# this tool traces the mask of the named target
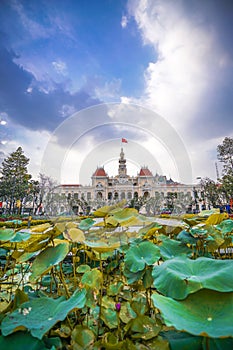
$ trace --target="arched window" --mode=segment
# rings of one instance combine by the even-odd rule
[[[119,195],[118,192],[115,192],[114,194],[114,198],[115,200],[118,199]]]
[[[74,198],[76,201],[79,197],[79,194],[78,193],[74,193]]]
[[[97,199],[102,199],[102,196],[103,198],[102,192],[98,192],[97,195]]]
[[[150,198],[150,194],[147,190],[146,193],[145,191],[143,195],[144,199],[146,199]]]
[[[132,192],[128,192],[127,194],[127,198],[130,199],[132,199]]]

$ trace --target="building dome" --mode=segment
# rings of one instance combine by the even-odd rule
[[[107,177],[107,175],[103,167],[98,167],[95,172],[94,171],[93,177]]]
[[[150,170],[146,167],[142,167],[140,170],[138,177],[139,176],[143,176],[141,177],[146,176],[153,176],[153,175]]]

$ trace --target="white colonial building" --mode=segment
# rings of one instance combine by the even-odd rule
[[[62,204],[60,201],[59,211],[64,211],[68,210],[68,206],[77,212],[84,211],[82,204],[83,203],[91,209],[125,199],[130,203],[133,201],[144,200],[145,203],[153,198],[160,198],[160,210],[167,207],[168,200],[182,202],[184,207],[192,210],[194,205],[198,206],[195,194],[195,189],[193,184],[182,184],[166,178],[166,176],[156,174],[154,175],[147,166],[142,166],[139,172],[136,176],[131,176],[127,174],[127,163],[123,149],[122,147],[121,150],[119,159],[118,174],[115,176],[108,176],[108,175],[103,167],[97,167],[92,176],[92,184],[88,186],[84,186],[80,184],[64,184],[56,188],[55,192],[61,197],[67,200]]]

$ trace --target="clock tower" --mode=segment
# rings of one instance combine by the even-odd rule
[[[127,177],[127,173],[126,162],[125,155],[123,151],[123,148],[121,148],[121,151],[119,160],[119,164],[118,173],[119,177]]]

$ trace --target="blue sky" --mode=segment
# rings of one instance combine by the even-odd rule
[[[45,170],[49,172],[52,163],[46,155],[53,144],[51,159],[61,157],[58,180],[67,183],[88,182],[96,167],[104,164],[110,175],[117,171],[117,159],[119,155],[121,136],[129,139],[125,151],[129,161],[129,172],[137,172],[141,165],[148,165],[153,173],[158,171],[179,181],[184,181],[180,161],[188,154],[192,170],[192,181],[201,176],[208,176],[215,179],[216,148],[225,136],[233,136],[233,46],[232,42],[233,28],[233,3],[229,0],[137,0],[41,1],[3,0],[0,4],[0,116],[2,121],[0,126],[1,148],[0,153],[2,160],[20,145],[31,160],[29,170],[35,178],[43,170],[43,158],[47,159]],[[182,141],[184,152],[175,151],[168,139],[172,137],[177,145]],[[166,122],[166,136],[163,131],[162,121],[155,116],[157,112]],[[136,106],[135,115],[131,113],[130,106]],[[71,118],[76,112],[77,118]],[[72,128],[70,120],[74,123]]]

